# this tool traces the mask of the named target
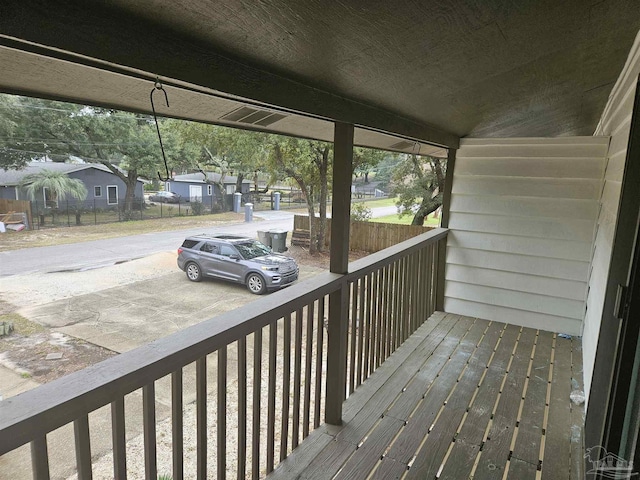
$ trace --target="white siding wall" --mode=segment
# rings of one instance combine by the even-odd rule
[[[575,335],[581,335],[584,316],[590,263],[609,138],[585,137],[570,138],[474,139],[463,140],[457,155],[451,200],[445,294],[445,311]]]
[[[586,313],[583,332],[583,357],[585,391],[589,393],[601,319],[618,210],[621,184],[625,163],[632,111],[637,79],[640,71],[640,36],[638,36],[624,68],[611,94],[595,134],[612,136],[607,159],[605,178],[601,199],[601,206],[597,224],[597,231],[590,278]]]

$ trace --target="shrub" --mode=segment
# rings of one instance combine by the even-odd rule
[[[351,207],[350,215],[352,220],[357,221],[369,221],[372,217],[372,210],[363,203],[354,203]]]
[[[191,201],[190,206],[191,204],[191,210],[194,216],[195,215],[202,215],[204,212],[204,204],[199,200],[193,200],[195,201]]]

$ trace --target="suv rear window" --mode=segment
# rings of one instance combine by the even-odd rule
[[[185,240],[182,245],[183,248],[192,248],[199,243],[199,241],[186,239],[188,240]]]

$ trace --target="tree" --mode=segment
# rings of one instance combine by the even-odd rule
[[[51,202],[57,203],[58,199],[62,197],[71,196],[81,201],[85,200],[87,196],[87,190],[83,182],[78,179],[73,179],[63,172],[59,172],[46,169],[42,169],[41,171],[25,176],[20,183],[21,187],[25,188],[27,193],[32,200],[36,199],[37,194],[46,189],[49,194],[49,198]]]
[[[364,176],[364,183],[368,183],[369,179],[368,177],[370,172],[375,170],[378,165],[388,154],[387,152],[381,150],[359,147],[355,147],[353,153],[353,162],[352,167],[354,175],[358,176],[359,175]]]
[[[31,200],[35,200],[38,194],[46,190],[47,194],[45,208],[48,206],[48,202],[57,207],[58,199],[68,196],[84,201],[87,196],[87,190],[82,181],[68,177],[66,173],[43,169],[39,172],[27,175],[20,181],[20,187],[24,188]],[[76,207],[76,223],[80,225],[81,208]],[[51,209],[51,213],[55,224],[55,209]]]
[[[244,179],[251,174],[265,167],[267,159],[267,143],[268,135],[260,132],[247,131],[234,128],[218,126],[193,122],[182,122],[174,128],[182,142],[191,144],[191,148],[196,148],[200,150],[199,161],[199,168],[206,167],[213,167],[223,175],[229,174],[237,176],[236,191],[241,191],[241,186]]]
[[[400,215],[414,215],[411,225],[423,225],[426,217],[442,205],[446,168],[446,160],[428,156],[422,157],[412,154],[405,155],[398,164],[392,176],[393,186],[393,194],[399,197],[397,204]]]
[[[310,221],[310,253],[313,254],[324,249],[324,245],[326,233],[327,203],[328,191],[330,187],[329,176],[333,155],[333,145],[325,142],[306,140],[272,135],[269,145],[269,159],[273,177],[288,177],[293,179],[301,190],[306,202]],[[316,201],[318,205],[319,221],[314,221],[316,214]]]
[[[124,215],[131,214],[138,177],[155,178],[162,165],[162,175],[166,175],[153,119],[148,116],[95,107],[24,97],[1,95],[0,100],[1,112],[5,120],[0,123],[0,166],[4,168],[20,168],[33,158],[49,157],[55,161],[64,162],[71,156],[76,156],[88,161],[101,163],[126,184]],[[185,160],[184,145],[180,143],[176,134],[160,125],[169,165],[173,168]]]
[[[401,155],[387,152],[383,159],[378,163],[375,169],[376,176],[375,177],[377,184],[377,188],[384,190],[389,190],[392,180],[393,175],[396,170],[398,165],[402,160]]]

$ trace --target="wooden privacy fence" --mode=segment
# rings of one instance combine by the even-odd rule
[[[373,222],[359,221],[351,221],[350,232],[350,250],[364,251],[374,253],[424,233],[432,229],[431,227]],[[308,246],[309,217],[304,215],[294,215],[294,234],[292,244],[296,239],[306,238],[305,242]],[[331,219],[326,219],[326,225],[325,246],[330,247]],[[316,217],[315,222],[319,222],[320,219]]]
[[[0,215],[2,214],[13,213],[18,214],[25,213],[28,224],[27,227],[32,230],[33,224],[31,208],[31,201],[22,200],[0,199]]]
[[[92,479],[95,461],[106,461],[115,478],[123,479],[132,474],[134,457],[143,465],[145,479],[156,479],[164,467],[171,471],[173,480],[218,478],[259,479],[269,473],[322,422],[323,414],[341,409],[342,402],[362,384],[436,309],[437,297],[441,296],[442,267],[448,230],[438,229],[351,263],[348,274],[325,273],[158,340],[0,402],[0,462],[5,473],[11,462],[30,465],[21,446],[30,443],[32,476],[37,480],[68,477],[76,469],[79,480]],[[142,426],[142,435],[132,438],[127,435],[130,424]],[[112,454],[96,460],[100,445]]]

